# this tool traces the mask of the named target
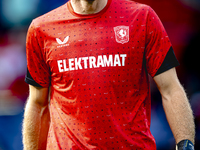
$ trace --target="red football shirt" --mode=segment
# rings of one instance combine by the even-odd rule
[[[62,6],[34,20],[30,26],[27,37],[27,63],[28,69],[34,81],[43,87],[51,87],[50,102],[50,107],[51,121],[48,138],[47,150],[67,150],[90,149],[94,150],[101,149],[126,149],[137,150],[142,149],[155,150],[156,146],[155,141],[150,131],[151,102],[150,97],[150,89],[148,75],[154,76],[164,60],[167,53],[171,46],[169,39],[161,22],[155,12],[148,6],[128,0],[108,0],[107,6],[100,12],[92,15],[79,15],[74,12],[69,2]]]

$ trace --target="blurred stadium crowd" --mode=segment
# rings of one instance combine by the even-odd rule
[[[23,110],[28,94],[28,85],[23,81],[26,73],[26,56],[25,52],[26,34],[29,25],[33,19],[67,2],[67,0],[0,0],[0,150],[22,150],[22,137],[21,133],[23,114]],[[150,5],[158,14],[165,27],[173,45],[174,50],[181,65],[177,69],[178,75],[188,95],[195,116],[196,130],[196,149],[200,149],[200,71],[199,63],[200,37],[200,0],[136,0],[136,1]],[[152,123],[151,130],[156,140],[158,150],[171,150],[175,149],[175,142],[173,136],[166,120],[162,106],[160,95],[154,83],[152,81]]]

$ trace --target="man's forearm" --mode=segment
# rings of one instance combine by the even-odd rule
[[[184,90],[181,85],[177,87],[176,87],[169,93],[164,96],[162,96],[163,101],[163,105],[166,115],[168,121],[177,144],[179,142],[182,140],[187,139],[193,142],[194,144],[195,132],[195,128],[193,114],[186,95]]]
[[[28,102],[25,108],[24,118],[23,127],[23,140],[24,150],[41,150],[39,149],[45,150],[46,148],[46,143],[49,125],[49,114],[48,105],[43,107],[35,103],[28,101]]]

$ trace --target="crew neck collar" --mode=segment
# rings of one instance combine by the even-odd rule
[[[93,17],[98,16],[104,13],[105,13],[105,12],[109,7],[111,3],[112,0],[108,0],[107,4],[106,5],[100,12],[92,14],[79,14],[75,12],[74,11],[72,6],[70,0],[67,2],[67,6],[69,10],[69,12],[75,16],[80,17],[86,18],[89,17]]]

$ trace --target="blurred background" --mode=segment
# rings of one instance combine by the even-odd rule
[[[67,2],[67,0],[0,0],[0,150],[22,150],[22,136],[21,132],[22,128],[23,112],[26,99],[28,95],[28,86],[24,81],[26,70],[26,56],[25,52],[26,34],[28,27],[33,19]],[[200,50],[200,0],[137,0],[138,2],[148,4],[155,10],[163,23],[172,42],[175,53],[181,65],[177,69],[178,75],[180,80],[187,92],[195,116],[196,130],[196,150],[200,148],[200,71],[199,54],[198,50]],[[154,83],[151,81],[152,91],[152,121],[151,130],[156,140],[158,150],[175,150],[175,142],[164,113],[161,102],[161,97]]]

